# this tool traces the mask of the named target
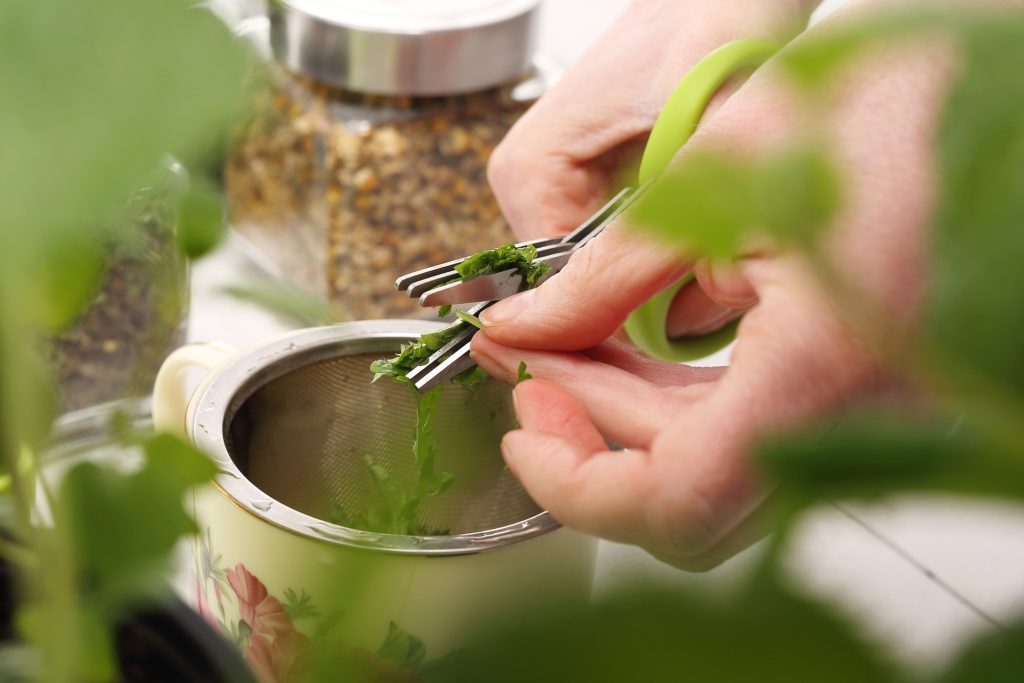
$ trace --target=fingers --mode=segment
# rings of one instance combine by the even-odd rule
[[[713,332],[740,315],[740,311],[722,306],[707,295],[695,280],[684,285],[675,297],[669,309],[666,321],[666,334],[671,338],[700,335]]]
[[[514,296],[486,309],[481,317],[486,335],[504,345],[522,348],[540,348],[554,350],[579,350],[594,346],[614,333],[637,306],[684,275],[688,266],[671,250],[647,240],[645,235],[634,233],[620,220],[574,254],[563,270],[537,288]]]
[[[798,3],[764,2],[760,0],[738,0],[725,4],[711,0],[691,2],[633,2],[579,61],[517,123],[493,153],[488,168],[488,178],[502,210],[517,236],[524,239],[568,232],[600,206],[616,178],[634,159],[665,101],[685,73],[706,54],[733,39],[759,37],[776,40],[791,33],[791,27],[803,19]]]
[[[538,504],[552,513],[556,518],[585,532],[620,540],[632,537],[641,527],[638,514],[644,497],[652,482],[649,466],[643,451],[608,451],[584,409],[568,392],[545,380],[537,379],[520,384],[515,391],[517,411],[524,429],[507,433],[502,443],[503,454],[510,468]]]
[[[620,368],[593,360],[579,354],[539,352],[504,347],[481,335],[477,335],[473,342],[472,356],[489,374],[510,383],[515,382],[519,363],[524,361],[532,376],[555,382],[584,406],[600,433],[615,443],[629,447],[643,447],[652,441],[668,421],[672,420],[681,403],[692,398],[678,395]]]
[[[720,306],[725,308],[742,311],[750,308],[757,303],[757,295],[751,284],[734,263],[726,261],[714,262],[703,260],[697,263],[695,270],[696,280],[701,289],[709,298]]]
[[[695,267],[696,281],[686,284],[676,296],[669,310],[666,323],[666,333],[671,338],[706,334],[721,328],[725,324],[739,317],[742,312],[757,304],[757,296],[750,284],[733,264],[728,262],[711,263],[706,260],[700,260]]]
[[[692,384],[712,382],[720,378],[728,368],[723,367],[701,367],[655,360],[643,354],[630,344],[616,339],[610,339],[595,347],[582,352],[587,357],[599,362],[614,366],[659,386],[687,386]]]

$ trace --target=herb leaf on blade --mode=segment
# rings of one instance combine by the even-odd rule
[[[537,249],[533,245],[517,248],[512,242],[497,248],[480,252],[470,256],[454,267],[460,278],[454,281],[466,280],[500,271],[512,267],[518,269],[523,279],[524,289],[530,288],[536,285],[539,279],[551,269],[547,264],[534,262],[537,256]]]

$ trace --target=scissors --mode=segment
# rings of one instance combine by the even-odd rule
[[[517,248],[536,248],[535,263],[545,264],[548,270],[534,282],[534,287],[558,272],[578,249],[582,248],[610,224],[644,192],[665,170],[674,156],[693,134],[712,96],[732,76],[759,67],[778,50],[774,44],[761,40],[741,39],[719,47],[694,66],[674,90],[655,122],[642,156],[636,186],[623,188],[605,205],[576,229],[562,237],[542,238],[516,244]],[[407,274],[397,279],[395,286],[428,307],[480,302],[465,312],[476,317],[489,306],[525,289],[524,275],[516,266],[463,280],[455,269],[466,257]],[[656,295],[635,311],[626,322],[625,329],[633,343],[648,355],[665,361],[684,362],[703,357],[728,345],[735,338],[736,322],[708,335],[673,339],[666,337],[665,326],[670,305],[677,292],[694,277],[690,274]],[[469,323],[462,323],[466,328],[409,373],[408,378],[418,390],[425,391],[450,379],[474,365],[469,356],[470,342],[477,329]]]

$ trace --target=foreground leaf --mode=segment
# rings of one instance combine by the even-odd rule
[[[939,683],[1018,683],[1024,670],[1024,621],[1019,620],[1006,629],[985,635],[973,643],[960,657],[939,680]]]
[[[494,683],[527,681],[610,682],[735,683],[739,682],[778,683],[825,681],[832,683],[883,683],[900,680],[899,674],[860,639],[848,624],[822,605],[797,596],[766,579],[726,603],[709,602],[693,595],[669,590],[616,595],[586,610],[551,605],[549,611],[512,624],[496,623],[478,643],[428,671],[427,681],[488,681]]]
[[[923,491],[970,495],[989,495],[1024,500],[1024,459],[973,432],[967,424],[917,421],[885,413],[867,413],[847,417],[824,434],[804,434],[771,441],[761,447],[758,461],[768,475],[779,481],[785,491],[808,503],[821,498],[873,498],[908,491]]]
[[[941,168],[940,204],[935,225],[932,286],[929,292],[927,315],[929,341],[940,348],[947,369],[947,360],[967,373],[951,373],[959,388],[970,392],[987,390],[971,376],[1024,397],[1024,308],[1020,305],[1024,284],[1024,119],[1024,89],[1017,71],[1007,65],[1024,63],[1024,18],[1018,13],[973,34],[967,45],[966,68],[951,97],[940,134]]]

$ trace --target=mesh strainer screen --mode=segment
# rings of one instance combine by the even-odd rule
[[[353,516],[364,512],[376,489],[363,456],[370,455],[376,463],[384,466],[395,481],[407,486],[416,480],[413,446],[415,406],[408,386],[384,379],[370,385],[369,365],[380,353],[341,356],[304,365],[264,384],[243,402],[231,420],[226,436],[229,453],[243,475],[270,497],[311,516],[329,521],[335,504]],[[456,477],[450,489],[422,503],[419,521],[429,528],[448,528],[454,534],[491,529],[526,519],[540,510],[504,465],[499,448],[501,436],[516,425],[508,386],[492,380],[470,392],[456,385],[443,388],[432,425],[438,449],[436,470],[451,472]]]

